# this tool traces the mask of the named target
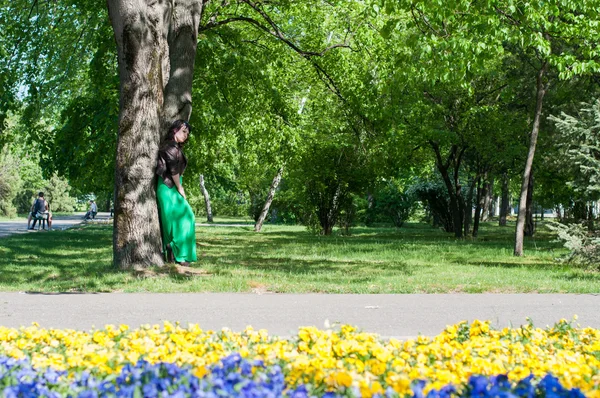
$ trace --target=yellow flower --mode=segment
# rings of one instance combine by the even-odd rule
[[[326,379],[326,383],[331,386],[338,387],[344,387],[346,388],[352,386],[352,378],[345,370],[340,372],[335,372],[329,375]]]

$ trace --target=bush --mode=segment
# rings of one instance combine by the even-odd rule
[[[563,224],[556,222],[549,222],[546,226],[557,233],[557,240],[563,243],[570,252],[565,256],[559,260],[565,261],[591,269],[596,270],[600,270],[600,233],[588,231],[585,225],[576,223],[568,224]]]
[[[402,192],[400,188],[394,182],[388,182],[385,186],[378,194],[376,200],[376,210],[383,214],[392,221],[393,225],[399,228],[408,220],[414,208],[415,197],[413,192]]]
[[[14,204],[14,201],[22,185],[22,180],[20,176],[18,159],[5,148],[0,153],[0,214],[9,217],[15,217],[17,213],[17,210]]]
[[[422,202],[427,212],[432,216],[433,225],[436,226],[441,225],[446,232],[453,232],[453,220],[450,208],[450,201],[446,188],[439,183],[431,182],[418,182],[409,187],[407,193]]]
[[[46,199],[50,204],[52,211],[73,212],[77,202],[76,198],[70,196],[71,187],[66,179],[61,178],[54,174],[44,185],[43,189]]]

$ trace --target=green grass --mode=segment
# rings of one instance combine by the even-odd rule
[[[220,225],[229,224],[254,226],[255,221],[248,217],[238,216],[240,217],[234,217],[220,216],[218,217],[214,217],[212,223],[208,223],[206,220],[206,217],[197,217],[196,222],[205,224]]]
[[[388,228],[354,228],[351,236],[336,235],[328,237],[313,236],[302,227],[290,226],[265,226],[261,234],[252,233],[252,227],[203,227],[197,229],[198,253],[199,260],[192,269],[205,273],[200,275],[184,275],[177,273],[173,267],[166,267],[141,276],[134,273],[114,269],[111,264],[112,229],[107,225],[93,225],[75,229],[14,235],[0,240],[0,291],[78,292],[116,291],[137,292],[260,292],[403,293],[495,292],[499,293],[538,292],[598,293],[600,289],[600,273],[589,272],[553,262],[553,258],[565,252],[559,244],[551,242],[551,236],[541,226],[534,240],[526,240],[525,257],[517,258],[512,256],[513,227],[500,228],[492,224],[484,224],[477,240],[456,241],[452,236],[422,224],[409,224],[399,230]]]

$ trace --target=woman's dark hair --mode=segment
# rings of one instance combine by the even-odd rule
[[[183,120],[177,120],[172,123],[172,124],[168,130],[166,137],[166,141],[170,141],[174,140],[174,136],[180,129],[183,126],[187,127],[190,134],[191,134],[192,129],[188,122],[187,122]]]

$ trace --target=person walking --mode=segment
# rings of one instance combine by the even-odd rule
[[[91,218],[94,219],[98,211],[97,205],[94,200],[91,200],[90,210],[91,214]]]
[[[159,209],[162,233],[163,249],[168,262],[176,262],[181,265],[186,266],[197,260],[195,228],[195,217],[191,207],[187,201],[182,181],[182,176],[188,163],[182,149],[189,136],[191,129],[190,125],[182,120],[176,120],[169,129],[164,144],[160,147],[157,163],[156,172],[158,176],[157,189],[157,201]]]

